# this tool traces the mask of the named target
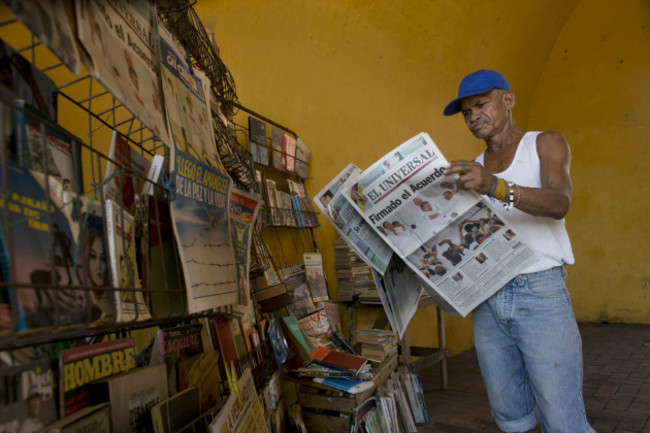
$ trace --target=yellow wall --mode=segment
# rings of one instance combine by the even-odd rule
[[[202,1],[194,7],[215,36],[223,58],[234,77],[241,103],[297,131],[313,151],[308,192],[316,193],[349,161],[364,168],[393,147],[421,131],[428,132],[449,159],[473,158],[484,146],[472,138],[459,118],[444,118],[440,111],[455,94],[458,82],[466,73],[485,67],[503,71],[518,95],[514,118],[521,129],[554,129],[565,133],[573,149],[574,200],[567,222],[578,262],[570,268],[568,281],[578,320],[646,323],[650,320],[648,294],[650,280],[647,269],[648,235],[640,215],[649,209],[645,197],[649,184],[647,177],[648,90],[650,73],[650,4],[645,0],[629,0],[616,7],[606,0],[444,1],[297,1]],[[453,353],[472,347],[471,320],[447,316],[447,341]],[[428,307],[418,312],[410,327],[413,344],[433,345],[435,309]],[[331,248],[334,232],[323,217],[316,233],[330,282],[335,280]]]
[[[530,128],[552,127],[564,133],[572,148],[574,189],[572,207],[567,221],[577,262],[569,271],[568,283],[571,290],[575,311],[579,320],[639,323],[650,323],[650,288],[648,210],[650,143],[650,20],[650,2],[643,0],[622,2],[618,8],[606,0],[582,0],[561,32],[542,73],[531,105]]]
[[[650,72],[650,4],[645,0],[628,0],[615,7],[604,0],[492,0],[484,3],[473,0],[345,1],[280,0],[272,2],[257,0],[199,0],[194,8],[215,35],[223,59],[233,75],[242,104],[296,131],[312,150],[312,165],[307,188],[312,195],[320,189],[349,161],[365,168],[393,147],[421,131],[428,132],[449,159],[473,158],[484,146],[469,135],[460,117],[443,118],[442,107],[454,97],[459,80],[467,73],[483,67],[502,71],[518,94],[514,117],[521,129],[557,129],[565,134],[573,148],[574,201],[567,221],[578,263],[570,268],[569,284],[578,320],[650,323],[647,229],[641,216],[648,208],[646,197],[648,156],[646,149],[650,106],[647,101]],[[413,345],[435,345],[435,308],[429,306],[419,311],[410,326]],[[471,319],[446,316],[447,342],[453,353],[472,347]],[[322,217],[322,227],[316,230],[317,243],[324,257],[328,281],[335,282],[331,245],[336,233]]]
[[[428,132],[449,159],[472,158],[482,149],[482,144],[472,138],[459,118],[444,118],[441,113],[445,104],[454,97],[459,80],[467,73],[482,67],[500,69],[517,87],[520,108],[514,113],[518,124],[525,128],[531,99],[549,53],[577,1],[491,1],[487,8],[474,1],[351,2],[338,0],[326,2],[292,1],[268,2],[252,0],[246,2],[224,1],[200,1],[194,6],[199,15],[214,33],[223,58],[233,75],[241,103],[295,130],[312,149],[312,166],[307,187],[311,193],[317,192],[349,161],[365,168],[387,151],[421,131]],[[435,307],[426,307],[419,311],[410,326],[412,344],[425,346],[435,345]],[[453,353],[465,350],[473,345],[470,318],[446,317],[447,342]],[[316,231],[318,244],[323,254],[329,282],[335,281],[331,247],[335,232],[322,217],[322,227]],[[369,323],[373,316],[362,318],[362,323]]]

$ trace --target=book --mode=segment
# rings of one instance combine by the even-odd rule
[[[363,367],[367,364],[368,360],[365,358],[334,350],[333,350],[320,346],[315,349],[309,356],[317,363],[328,367],[337,369],[355,374],[359,373]]]
[[[135,367],[136,354],[135,339],[131,338],[112,340],[101,343],[67,349],[61,352],[59,356],[59,412],[61,416],[66,417],[92,404],[91,395],[91,384],[95,381],[99,380],[128,371]]]
[[[284,157],[283,156],[283,149],[282,145],[284,132],[279,128],[275,126],[271,126],[271,167],[278,169],[282,169]]]
[[[294,298],[291,293],[287,292],[282,294],[265,299],[258,302],[257,303],[260,310],[266,312],[272,312],[288,306],[293,304]]]
[[[289,172],[293,173],[295,170],[295,168],[296,139],[287,133],[283,132],[282,139],[282,168]]]
[[[23,100],[15,100],[16,107],[14,111],[16,142],[18,161],[23,167],[47,174],[58,179],[63,185],[65,192],[77,194],[83,192],[83,187],[81,165],[81,141],[70,133],[49,119],[32,106]],[[43,141],[43,131],[46,135]]]
[[[14,99],[19,99],[23,100],[28,104],[34,107],[47,118],[53,120],[57,120],[58,96],[58,87],[50,77],[35,66],[23,56],[17,52],[8,44],[4,40],[0,39],[0,62],[8,69],[4,75],[1,85],[11,93]]]
[[[272,225],[283,225],[283,220],[281,211],[279,205],[277,186],[275,181],[271,179],[265,179],[264,181],[266,192],[267,204],[269,208],[270,212],[270,219]]]
[[[255,302],[260,302],[273,297],[281,295],[288,292],[288,286],[284,283],[280,282],[280,283],[260,289],[253,291],[252,295]]]
[[[5,367],[0,370],[0,388],[1,392],[0,405],[0,431],[35,431],[57,420],[57,410],[55,388],[55,372],[52,359],[44,359],[13,367]]]
[[[298,364],[301,366],[308,364],[310,361],[309,354],[317,347],[314,341],[303,333],[297,319],[293,316],[283,316],[281,325],[285,339],[290,341],[289,347],[293,346],[293,350],[300,359]]]
[[[168,391],[167,376],[165,365],[157,365],[135,368],[128,371],[96,382],[90,386],[94,404],[109,402],[111,407],[111,424],[115,432],[137,433],[150,430],[150,424],[151,420],[149,410],[156,404],[167,399],[169,395]]]
[[[16,286],[10,287],[8,295],[17,300],[16,325],[19,331],[31,328],[80,324],[88,324],[98,317],[91,293],[78,288],[83,277],[80,269],[75,269],[75,251],[79,229],[79,214],[76,221],[57,205],[52,195],[60,196],[63,190],[62,185],[58,180],[7,161],[6,165],[0,166],[0,189],[7,192],[6,196],[8,213],[7,229],[3,233],[10,280]]]
[[[308,285],[313,301],[317,302],[327,300],[329,299],[328,289],[322,262],[322,254],[315,252],[306,253],[306,251],[303,255],[303,261],[305,265],[305,271]]]
[[[311,150],[304,142],[299,136],[296,141],[296,145],[295,172],[298,176],[304,179],[308,177],[308,172]]]
[[[281,325],[279,319],[273,319],[269,325],[268,336],[272,350],[278,369],[281,369],[288,356],[288,345],[283,333],[282,334]]]
[[[325,377],[313,378],[313,381],[320,384],[352,394],[357,394],[370,389],[374,386],[374,382],[370,380],[355,380],[347,378]]]
[[[182,427],[186,426],[201,415],[200,394],[198,386],[193,386],[185,389],[152,406],[150,410],[154,433],[191,433],[195,431],[191,425],[183,430]]]
[[[220,357],[219,351],[215,350],[209,350],[205,352],[200,353],[179,362],[178,367],[178,372],[179,388],[181,391],[189,387],[198,387],[200,391],[200,406],[202,413],[206,412],[222,403],[222,387],[219,363]]]
[[[215,347],[219,347],[224,367],[228,366],[233,362],[239,362],[241,354],[245,356],[245,351],[243,339],[238,323],[236,319],[223,316],[220,316],[208,319],[213,333],[213,338],[217,339]]]
[[[254,162],[260,164],[268,166],[269,164],[266,131],[266,123],[252,116],[248,116],[249,128],[249,136],[250,150]]]
[[[123,322],[135,320],[150,320],[151,315],[145,301],[141,286],[138,269],[135,260],[136,256],[135,235],[135,224],[134,217],[128,211],[112,200],[108,199],[105,202],[105,212],[107,232],[110,269],[112,286],[121,289],[114,291],[114,295],[116,315],[116,322]]]

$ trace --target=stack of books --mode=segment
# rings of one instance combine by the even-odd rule
[[[311,379],[315,383],[351,394],[357,394],[372,388],[375,384],[372,380],[371,365],[367,358],[350,354],[342,351],[330,349],[323,346],[317,346],[309,355],[311,362],[301,367],[290,370],[291,374],[298,377]]]
[[[377,362],[381,362],[397,353],[398,349],[398,337],[391,330],[369,329],[367,330],[358,330],[356,339],[359,351],[362,356]]]
[[[348,302],[353,301],[355,297],[368,290],[374,287],[374,283],[371,277],[370,271],[370,267],[364,262],[358,256],[342,238],[337,238],[334,242],[334,256],[338,282],[337,299],[338,302]]]

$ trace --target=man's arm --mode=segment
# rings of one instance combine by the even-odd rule
[[[569,172],[570,164],[570,148],[562,134],[554,131],[545,131],[537,136],[537,149],[540,160],[540,166],[541,188],[515,187],[515,197],[516,207],[522,211],[537,216],[542,216],[560,219],[564,217],[569,209],[571,198],[572,184]],[[473,161],[453,161],[445,171],[445,174],[459,173],[458,189],[473,190],[481,194],[489,195],[494,189],[494,176],[480,164]]]

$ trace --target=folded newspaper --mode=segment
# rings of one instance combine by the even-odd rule
[[[389,264],[395,262],[399,271],[412,274],[436,303],[447,312],[464,317],[537,259],[536,255],[511,225],[491,210],[489,202],[474,192],[456,189],[458,175],[444,175],[448,162],[427,133],[420,133],[394,149],[363,172],[351,163],[315,197],[317,204],[339,233],[368,265],[382,278],[391,270]],[[402,324],[392,329],[400,334],[414,313],[407,303],[416,308],[419,297],[413,283],[399,285],[392,270],[394,304],[384,303],[385,308],[403,313]]]

